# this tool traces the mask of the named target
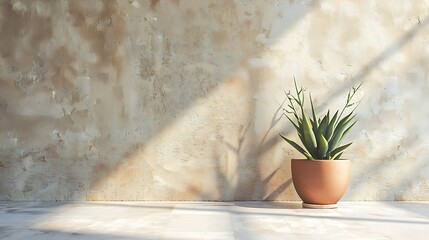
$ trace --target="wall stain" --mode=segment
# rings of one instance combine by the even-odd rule
[[[13,9],[12,1],[2,1],[0,4],[0,12],[2,16],[0,23],[0,31],[3,35],[0,39],[0,55],[9,61],[11,65],[17,66],[27,66],[32,64],[33,58],[36,54],[41,44],[52,38],[52,18],[40,16],[30,11],[22,11]],[[27,52],[18,59],[16,59],[15,51],[20,50],[19,43],[26,38],[30,38],[29,47],[33,50]]]
[[[160,1],[161,0],[150,0],[150,8],[153,10],[155,10],[157,7]]]
[[[87,1],[73,1],[69,2],[69,12],[74,18],[74,27],[78,29],[80,36],[87,41],[88,41],[94,54],[96,53],[97,61],[93,66],[97,68],[110,65],[114,66],[117,72],[116,75],[117,80],[121,74],[122,68],[122,59],[118,51],[118,49],[121,43],[125,38],[125,24],[122,12],[119,7],[117,1],[113,0],[108,0],[106,1],[102,1],[102,10],[95,13],[94,21],[89,23],[85,21],[86,17],[89,13],[89,10],[85,8],[82,3]]]
[[[190,22],[194,21],[194,20],[196,17],[196,12],[190,9],[186,10],[186,11],[184,15],[184,18],[186,22]]]
[[[222,30],[218,31],[214,31],[212,35],[213,41],[214,43],[218,44],[222,44],[226,42],[228,38],[227,32]]]
[[[71,53],[66,46],[62,46],[57,48],[52,58],[53,59],[47,59],[47,61],[53,71],[53,75],[51,78],[52,82],[52,86],[55,88],[72,88],[73,84],[73,79],[75,75],[76,77],[77,72],[72,66],[73,61],[75,60]]]

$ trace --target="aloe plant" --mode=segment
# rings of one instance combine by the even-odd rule
[[[296,96],[289,91],[285,93],[288,100],[288,109],[283,108],[283,113],[295,128],[303,146],[300,145],[281,134],[280,135],[283,139],[305,156],[309,160],[322,159],[336,160],[340,158],[346,148],[350,146],[352,142],[342,145],[340,144],[344,138],[351,130],[357,121],[355,111],[361,101],[353,102],[353,98],[360,87],[362,83],[356,87],[352,87],[348,93],[347,100],[341,111],[337,110],[331,119],[329,110],[322,118],[316,116],[311,95],[309,92],[309,98],[311,109],[312,118],[307,116],[304,109],[305,99],[305,91],[302,87],[298,88],[296,81],[294,78],[295,92]],[[346,109],[349,113],[344,117]]]

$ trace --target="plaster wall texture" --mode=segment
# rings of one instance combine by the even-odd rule
[[[426,102],[429,91],[429,0],[368,1],[332,0],[322,1],[240,0],[202,1],[195,0],[149,1],[35,1],[1,0],[0,9],[0,200],[297,200],[290,177],[290,158],[302,157],[278,137],[280,131],[296,139],[291,126],[281,115],[280,105],[285,98],[283,90],[292,89],[294,77],[312,93],[318,113],[342,107],[349,87],[364,82],[359,94],[363,99],[358,112],[359,122],[349,137],[354,143],[344,157],[352,159],[352,179],[344,200],[429,200],[429,109]]]

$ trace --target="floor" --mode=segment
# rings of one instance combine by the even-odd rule
[[[167,240],[218,239],[227,240],[231,239],[256,240],[330,239],[429,239],[429,202],[341,202],[338,209],[302,209],[299,202],[171,202],[59,202],[0,202],[0,239],[93,239],[120,239]]]

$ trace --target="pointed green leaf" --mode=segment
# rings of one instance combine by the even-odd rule
[[[326,115],[328,125],[329,124],[330,120],[330,110],[329,109]]]
[[[330,141],[329,139],[330,150],[338,146],[338,145],[342,139],[345,131],[348,129],[348,124],[349,126],[350,121],[352,121],[355,116],[356,115],[350,116],[352,115],[348,115],[348,116],[341,120],[338,124],[334,130],[333,136]]]
[[[340,159],[340,158],[343,153],[344,152],[340,152],[340,153],[332,159],[336,160]]]
[[[357,120],[356,120],[349,126],[347,126],[349,127],[345,130],[340,139],[339,142],[341,142],[346,135],[350,132],[353,127],[357,122]]]
[[[347,123],[345,122],[348,122],[356,116],[357,115],[353,115],[353,111],[351,112],[346,116],[341,119],[338,123],[337,126],[341,126],[342,125]]]
[[[298,135],[300,139],[302,144],[303,143],[304,144],[304,139],[303,135],[299,134]],[[309,151],[307,150],[306,150],[307,152]],[[304,146],[305,146],[306,145],[304,145]]]
[[[313,127],[317,129],[319,128],[317,119],[314,108],[312,99],[311,94],[309,94],[311,107],[313,118],[313,122],[314,126]]]
[[[318,158],[320,159],[324,159],[327,153],[329,146],[327,141],[323,135],[321,133],[319,138],[318,145]]]
[[[330,141],[328,141],[329,143],[329,150],[327,151],[331,151],[339,145],[340,141],[341,140],[344,133],[348,126],[346,125],[350,122],[347,122],[343,124],[342,125],[337,127],[334,135]]]
[[[332,157],[332,159],[334,159],[348,147],[352,144],[352,142],[347,144],[346,144],[337,148],[330,153],[330,154]]]
[[[293,147],[301,153],[308,159],[312,160],[314,159],[311,155],[295,142],[289,139],[281,134],[279,134],[281,137]]]
[[[334,132],[335,123],[338,115],[338,113],[339,111],[337,110],[332,119],[329,123],[327,128],[325,137],[329,142],[332,137]]]
[[[299,122],[298,124],[293,121],[289,116],[285,114],[285,115],[288,119],[293,125],[299,134],[301,131],[301,130],[299,126],[298,127]]]
[[[328,126],[328,117],[326,114],[323,119],[321,121],[319,128],[319,132],[323,135],[325,135],[326,130]],[[326,137],[325,138],[326,140]]]
[[[316,156],[317,152],[317,145],[316,138],[314,134],[307,116],[306,116],[304,112],[302,112],[303,116],[303,133],[304,141],[303,143],[309,152],[313,157]]]

